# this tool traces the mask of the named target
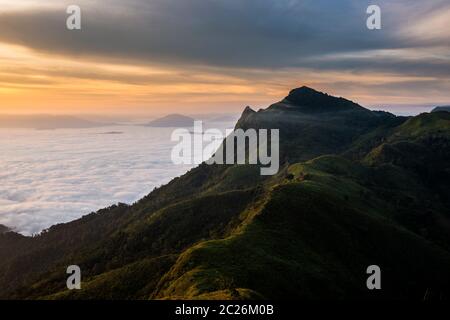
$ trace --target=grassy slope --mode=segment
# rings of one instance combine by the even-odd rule
[[[399,143],[411,143],[420,148],[432,141],[428,160],[438,160],[438,173],[446,170],[445,141],[450,127],[444,114],[430,120],[426,114],[419,120],[413,119],[396,128],[393,123],[388,124],[389,134],[378,128],[366,133],[363,140],[355,140],[359,125],[343,135],[344,145],[354,141],[346,150],[354,148],[350,158],[362,159],[362,163],[335,156],[325,156],[291,165],[269,180],[259,180],[257,169],[237,166],[201,166],[154,192],[131,207],[112,208],[103,214],[92,215],[71,224],[62,225],[35,239],[0,241],[0,255],[11,251],[5,244],[9,243],[26,250],[0,265],[0,270],[15,270],[21,266],[25,273],[27,261],[44,256],[46,260],[36,264],[40,269],[29,274],[31,278],[21,277],[24,286],[11,297],[42,298],[212,298],[332,298],[365,297],[365,268],[370,264],[379,264],[383,269],[384,289],[381,297],[421,297],[427,287],[441,293],[440,283],[448,286],[449,254],[429,241],[445,246],[450,242],[442,235],[441,224],[420,215],[423,207],[430,207],[433,214],[445,215],[445,207],[438,194],[447,189],[431,190],[425,175],[415,174],[419,168],[404,161],[411,156],[404,148],[393,154],[379,150],[392,148]],[[83,271],[83,290],[78,292],[64,291],[65,268],[69,264],[79,264]],[[300,149],[306,148],[315,140],[316,131],[321,142],[327,135],[320,131],[327,123],[314,127]],[[284,147],[282,153],[286,155],[302,141],[300,137]],[[340,129],[334,132],[331,128],[325,132],[333,135],[333,144],[339,140]],[[369,141],[376,147],[363,152],[361,146]],[[332,148],[323,150],[314,149],[311,154],[337,151]],[[14,276],[2,272],[4,284]],[[303,158],[294,151],[292,159]],[[45,253],[56,249],[57,256]],[[434,199],[432,206],[424,201]],[[75,242],[79,244],[67,252]]]
[[[289,169],[290,179],[269,192],[267,203],[254,215],[254,219],[238,234],[223,240],[205,242],[185,252],[160,284],[156,297],[177,298],[194,298],[198,297],[225,298],[247,297],[249,291],[255,296],[270,298],[311,298],[362,297],[369,294],[364,285],[364,270],[370,263],[379,264],[383,269],[386,282],[382,298],[410,297],[420,299],[428,288],[438,292],[447,292],[450,284],[450,254],[414,232],[414,222],[428,228],[426,235],[435,242],[448,245],[449,238],[442,238],[441,221],[427,224],[417,220],[416,215],[429,206],[414,205],[414,200],[431,197],[421,178],[410,171],[410,166],[403,167],[382,161],[390,160],[375,149],[361,165],[336,156],[323,156],[308,162],[292,165]],[[447,114],[435,115],[422,115],[408,121],[392,131],[381,140],[383,148],[403,142],[417,144],[416,148],[426,148],[422,145],[430,136],[447,138],[450,127]],[[447,207],[434,204],[435,210],[445,212]],[[383,181],[373,180],[381,175],[387,179]],[[410,153],[403,151],[403,157],[410,157]],[[421,163],[426,167],[432,163]],[[395,197],[387,196],[395,192]],[[438,162],[443,159],[436,157]]]
[[[388,213],[380,213],[386,205],[381,199],[372,199],[369,204],[367,200],[368,190],[347,177],[338,177],[339,173],[353,172],[348,161],[335,157],[323,157],[306,164],[293,165],[290,170],[296,178],[273,189],[263,207],[254,214],[254,219],[241,232],[226,239],[206,242],[198,245],[184,253],[160,284],[156,297],[175,298],[217,297],[224,298],[238,298],[240,292],[252,292],[254,296],[279,299],[284,298],[363,298],[371,295],[380,298],[421,298],[428,286],[439,292],[442,283],[449,284],[450,255],[424,239],[402,227],[387,217]],[[371,264],[379,264],[383,271],[384,286],[382,294],[370,293],[365,288],[365,268]]]

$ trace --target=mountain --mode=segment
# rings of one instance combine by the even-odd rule
[[[331,112],[354,111],[360,111],[364,112],[368,110],[355,103],[347,99],[334,97],[305,86],[292,90],[286,98],[280,102],[270,107],[270,109],[289,110],[306,113],[322,113]]]
[[[193,118],[178,114],[171,114],[160,118],[156,119],[146,124],[146,126],[153,127],[191,127],[194,125],[194,121],[195,121]]]
[[[0,115],[0,128],[26,128],[44,130],[71,128],[91,128],[112,125],[111,123],[95,122],[72,116],[46,115]]]
[[[256,112],[249,107],[246,108],[237,124],[237,128],[249,129],[280,128],[280,152],[283,158],[292,162],[307,160],[325,154],[333,154],[343,152],[353,145],[356,139],[376,128],[381,127],[380,134],[386,134],[392,128],[403,122],[405,118],[395,116],[386,112],[374,112],[364,108],[346,99],[333,97],[306,87],[302,87],[291,91],[289,95],[281,101],[270,106],[266,109]],[[361,148],[370,147],[366,143]]]
[[[399,117],[383,112],[373,112],[345,99],[333,97],[302,86],[283,100],[263,110],[255,111],[247,106],[235,128],[278,128],[280,132],[281,171],[273,176],[261,176],[257,165],[212,165],[202,164],[154,191],[133,205],[118,204],[66,224],[57,225],[31,239],[12,232],[0,235],[0,298],[16,299],[337,299],[377,300],[382,299],[449,299],[450,295],[450,169],[450,114],[443,112],[422,114],[415,117]],[[81,291],[66,290],[66,267],[73,264],[81,266],[83,281]],[[382,290],[368,291],[366,268],[377,264],[382,270]]]
[[[431,112],[438,112],[445,111],[450,112],[450,106],[437,106],[439,107],[435,107]]]
[[[10,230],[9,228],[5,226],[0,224],[0,234],[2,234],[10,231]]]

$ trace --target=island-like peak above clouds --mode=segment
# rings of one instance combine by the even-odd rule
[[[160,118],[156,119],[146,124],[146,126],[153,127],[192,127],[194,123],[195,119],[192,118],[184,115],[178,114],[171,114]]]

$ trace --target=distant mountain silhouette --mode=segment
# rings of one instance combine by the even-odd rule
[[[105,135],[120,135],[124,133],[120,131],[109,131],[107,132],[102,132],[98,134]]]
[[[258,112],[247,106],[235,128],[280,129],[280,172],[273,176],[261,176],[258,165],[212,165],[202,164],[154,191],[133,205],[118,204],[71,222],[54,226],[37,237],[25,237],[12,232],[0,235],[0,298],[13,299],[228,299],[381,300],[385,299],[423,301],[426,292],[427,299],[448,299],[450,295],[450,171],[450,112],[425,113],[415,117],[400,117],[384,112],[373,112],[345,99],[330,96],[305,87],[291,91],[286,99]],[[67,291],[65,267],[73,264],[80,265],[83,273],[83,290]],[[367,290],[367,266],[380,265],[382,273],[382,290]]]
[[[445,111],[450,112],[450,106],[437,106],[439,107],[435,107],[432,111],[433,112],[438,112]]]
[[[159,118],[148,123],[146,126],[153,127],[192,127],[194,124],[194,119],[190,117],[178,114],[172,114]]]

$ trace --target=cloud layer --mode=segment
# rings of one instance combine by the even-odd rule
[[[171,129],[122,126],[110,128],[42,131],[11,129],[0,129],[0,139],[2,143],[2,151],[0,155],[0,224],[12,227],[16,231],[26,234],[34,234],[54,224],[73,220],[89,213],[118,202],[132,203],[147,194],[155,187],[168,182],[174,177],[186,172],[190,166],[172,164],[170,157],[171,149],[174,143],[170,142]],[[110,131],[123,131],[123,134],[101,134],[101,132]]]
[[[57,5],[53,8],[4,12],[0,21],[0,39],[7,42],[24,44],[35,49],[72,55],[100,56],[106,58],[135,59],[173,63],[185,63],[218,66],[269,68],[311,66],[308,59],[320,56],[331,56],[338,53],[363,53],[370,50],[405,49],[450,45],[449,30],[436,30],[450,15],[450,5],[447,1],[439,0],[431,2],[399,0],[394,2],[382,0],[378,2],[382,9],[383,29],[379,32],[368,31],[365,24],[366,10],[371,1],[287,0],[218,0],[214,1],[196,0],[134,0],[130,1],[81,2],[83,27],[82,32],[72,32],[65,29],[64,5]]]

